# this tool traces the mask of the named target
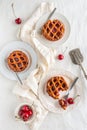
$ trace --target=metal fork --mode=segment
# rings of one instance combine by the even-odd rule
[[[66,100],[68,97],[70,93],[70,92],[76,83],[79,78],[80,77],[76,77],[72,84],[71,85],[71,86],[68,92],[63,98]]]
[[[53,10],[49,15],[46,20],[47,21],[50,19],[56,10],[56,8],[53,9]]]
[[[11,70],[13,72],[14,72],[20,84],[23,85],[23,83],[17,72],[15,72]],[[7,64],[7,60],[5,60],[6,66]],[[10,69],[10,68],[9,67],[9,69]]]
[[[47,18],[45,22],[47,22],[53,15],[56,10],[56,8],[54,8]],[[42,29],[42,25],[39,30],[39,33],[41,33]]]
[[[17,78],[20,84],[23,85],[23,83],[17,72],[15,72]]]

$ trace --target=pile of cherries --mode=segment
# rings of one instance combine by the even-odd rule
[[[18,112],[18,115],[20,119],[24,121],[28,121],[30,118],[31,120],[31,118],[33,115],[33,111],[31,107],[27,105],[22,105],[24,106],[21,106]]]

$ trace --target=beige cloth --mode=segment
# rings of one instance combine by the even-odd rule
[[[30,44],[34,48],[37,53],[38,57],[38,65],[36,69],[32,71],[30,75],[28,77],[24,84],[24,86],[20,86],[19,84],[16,85],[13,91],[16,95],[21,96],[23,98],[25,98],[31,100],[35,104],[34,106],[36,110],[36,116],[33,121],[29,123],[30,129],[33,130],[38,130],[38,129],[46,115],[47,115],[48,111],[43,107],[39,100],[37,95],[38,87],[38,83],[39,83],[41,78],[47,71],[51,66],[54,61],[53,58],[54,60],[54,54],[53,50],[46,47],[40,43],[36,37],[36,30],[34,30],[35,25],[38,20],[43,14],[47,12],[51,12],[52,11],[54,7],[53,3],[50,4],[48,3],[43,2],[40,6],[35,12],[30,19],[28,19],[26,23],[21,27],[19,31],[18,36],[21,40]]]

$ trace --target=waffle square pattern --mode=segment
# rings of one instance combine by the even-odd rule
[[[48,92],[49,96],[53,97],[55,99],[59,99],[59,91],[65,91],[69,88],[64,78],[60,76],[55,76],[57,77],[53,77],[48,80],[46,88],[47,90],[47,94]]]
[[[47,39],[51,41],[56,41],[62,38],[64,34],[65,30],[64,24],[60,21],[56,19],[57,20],[49,20],[43,25],[42,30],[42,35]]]
[[[25,53],[21,51],[17,50],[18,51],[14,51],[8,56],[7,60],[9,68],[15,72],[20,72],[26,69],[29,63],[29,60]]]

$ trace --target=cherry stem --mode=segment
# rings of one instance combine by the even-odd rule
[[[16,116],[15,117],[15,118],[20,119],[20,117]]]
[[[81,95],[78,95],[73,98],[74,100]]]
[[[31,108],[34,104],[34,100],[31,106]]]
[[[68,47],[67,46],[63,52],[63,54],[67,51]]]
[[[17,18],[16,13],[15,15],[14,4],[13,3],[11,4],[12,8],[13,14],[15,17],[16,18]]]

